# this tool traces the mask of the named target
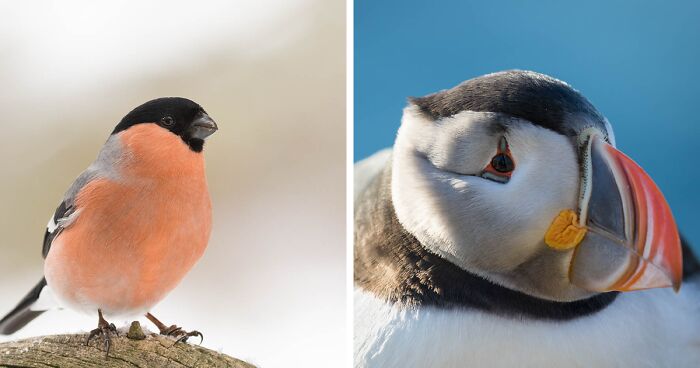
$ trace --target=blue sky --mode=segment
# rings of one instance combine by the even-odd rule
[[[697,224],[700,201],[697,140],[700,136],[700,118],[697,112],[700,77],[700,2],[680,1],[669,2],[597,1],[578,2],[546,1],[529,2],[517,1],[397,1],[355,0],[355,16],[354,159],[359,160],[382,148],[392,146],[407,96],[420,96],[453,86],[464,80],[487,73],[507,69],[528,69],[544,73],[566,81],[584,94],[613,124],[619,148],[641,165],[654,179],[667,197],[683,233],[700,249],[700,228]]]

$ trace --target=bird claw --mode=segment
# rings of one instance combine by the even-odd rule
[[[160,331],[161,336],[162,335],[176,337],[177,339],[175,344],[182,342],[186,343],[189,337],[195,336],[200,337],[200,346],[203,341],[203,334],[196,330],[188,332],[183,330],[182,328],[175,325],[171,325],[171,326]]]
[[[111,345],[112,341],[111,340],[110,334],[115,334],[113,335],[119,336],[116,326],[112,323],[106,323],[106,320],[105,323],[99,323],[97,328],[92,330],[89,334],[84,345],[88,346],[92,338],[101,335],[103,339],[103,347],[105,351],[105,358],[108,358]]]
[[[203,335],[200,331],[192,330],[194,331],[187,332],[175,341],[176,345],[179,342],[186,343],[189,337],[191,337],[195,336],[200,338],[200,341],[199,345],[201,345],[203,341]]]

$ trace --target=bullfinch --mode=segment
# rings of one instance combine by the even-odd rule
[[[167,326],[149,313],[150,309],[176,287],[205,251],[211,231],[211,203],[206,181],[203,148],[205,140],[219,128],[198,103],[185,98],[169,97],[148,101],[128,113],[116,126],[94,161],[71,185],[48,223],[43,243],[44,277],[0,322],[0,334],[12,334],[55,304],[78,311],[98,315],[98,327],[90,332],[86,344],[95,336],[102,335],[105,351],[109,353],[111,333],[116,333],[116,328],[103,317],[144,315],[158,327],[161,334],[173,336],[184,342],[189,336],[203,336],[197,331],[188,332],[174,325]]]

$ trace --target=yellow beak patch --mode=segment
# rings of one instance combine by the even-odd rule
[[[555,218],[545,234],[545,243],[550,247],[557,250],[567,250],[575,247],[582,241],[586,234],[587,228],[578,226],[578,220],[576,212],[570,209],[567,209],[560,212]]]

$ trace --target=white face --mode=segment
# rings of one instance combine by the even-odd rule
[[[392,195],[397,216],[402,225],[428,249],[466,270],[479,274],[493,281],[510,286],[519,283],[508,276],[510,272],[548,250],[542,240],[554,217],[562,210],[576,208],[579,190],[579,163],[572,139],[525,121],[502,114],[465,111],[454,116],[433,121],[421,114],[417,106],[406,107],[394,150],[392,181]],[[482,173],[494,157],[503,138],[507,143],[515,167],[506,183],[483,177]],[[566,278],[566,262],[562,262],[561,269],[553,271],[562,283]],[[516,289],[537,289],[542,287],[515,285]],[[533,293],[555,298],[542,290],[530,290]]]

